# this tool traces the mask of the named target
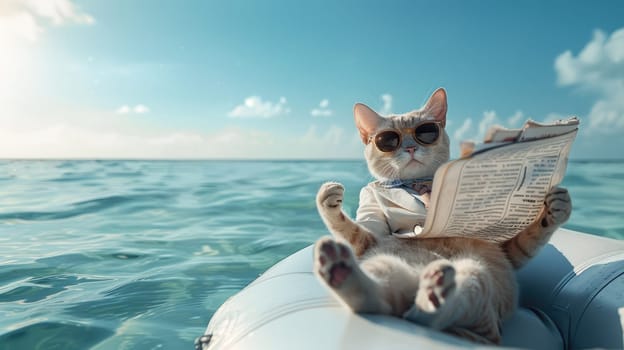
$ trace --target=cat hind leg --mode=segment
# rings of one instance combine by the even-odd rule
[[[424,310],[428,312],[436,312],[442,306],[455,290],[456,285],[455,280],[455,269],[449,261],[443,260],[437,260],[426,266],[420,277],[420,287],[416,297],[417,304]]]
[[[493,292],[493,288],[480,262],[472,259],[461,259],[452,261],[441,259],[429,263],[421,272],[418,291],[415,298],[413,307],[404,314],[405,318],[438,330],[455,331],[462,328],[479,336],[466,338],[486,343],[498,343],[500,339],[499,320],[490,302]],[[463,333],[451,332],[466,337]]]
[[[350,308],[355,312],[389,313],[390,309],[389,305],[380,297],[379,287],[360,267],[350,247],[345,243],[337,241],[330,237],[325,237],[316,242],[314,251],[315,271],[322,281]]]
[[[351,253],[349,247],[330,238],[320,239],[315,248],[316,273],[333,289],[340,289],[350,282],[349,280],[352,276],[353,270],[357,263]]]

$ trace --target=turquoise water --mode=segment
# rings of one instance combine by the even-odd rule
[[[345,207],[352,213],[356,210],[359,188],[372,179],[361,161],[312,162],[124,161],[0,161],[0,349],[190,349],[219,305],[280,259],[312,243],[325,232],[314,207],[314,196],[320,184],[328,180],[341,181],[346,187]],[[565,227],[624,240],[624,162],[570,162],[564,184],[572,194],[574,205],[573,215]]]

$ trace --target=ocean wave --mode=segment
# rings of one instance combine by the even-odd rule
[[[16,212],[0,213],[0,220],[40,221],[59,220],[71,218],[79,216],[91,214],[113,208],[120,209],[133,205],[138,205],[144,203],[140,210],[161,207],[161,201],[165,201],[175,196],[168,194],[137,194],[135,195],[114,195],[91,199],[77,202],[69,204],[67,209],[52,211],[22,211]]]
[[[42,321],[24,326],[4,334],[0,335],[0,349],[49,349],[80,350],[87,349],[114,334],[114,330],[103,327],[99,327],[87,324],[69,321]]]
[[[355,214],[360,188],[371,180],[364,162],[256,162],[78,161],[20,162],[0,161],[1,182],[5,190],[0,199],[0,242],[5,250],[0,266],[0,299],[3,309],[0,349],[56,348],[69,349],[116,349],[187,348],[204,329],[210,317],[223,302],[279,260],[308,245],[328,233],[315,208],[315,193],[324,181],[337,181],[346,185],[344,208],[351,215]],[[609,237],[624,239],[624,214],[621,199],[624,194],[624,171],[621,163],[570,162],[563,184],[570,190],[574,208],[566,227]]]

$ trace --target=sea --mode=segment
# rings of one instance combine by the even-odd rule
[[[278,261],[327,234],[315,208],[315,193],[324,181],[339,181],[345,185],[345,210],[353,215],[357,207],[359,189],[372,180],[363,161],[148,161],[82,160],[10,161],[0,161],[0,349],[192,349],[194,339],[202,334],[210,318],[222,303]],[[624,161],[573,161],[569,163],[563,185],[569,189],[573,200],[573,213],[565,228],[624,240]]]

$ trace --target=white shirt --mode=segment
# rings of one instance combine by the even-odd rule
[[[385,188],[376,182],[371,182],[361,190],[360,195],[359,207],[357,211],[356,221],[373,233],[377,235],[385,235],[392,234],[398,237],[405,238],[413,237],[419,233],[424,225],[426,213],[426,209],[420,195],[416,192],[407,188]]]

